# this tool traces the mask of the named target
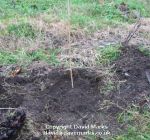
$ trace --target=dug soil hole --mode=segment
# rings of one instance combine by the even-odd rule
[[[37,125],[31,127],[35,127],[35,131],[41,135],[43,130],[45,129],[45,125],[49,125],[58,126],[65,125],[63,126],[69,125],[73,127],[67,131],[74,131],[78,132],[87,131],[86,129],[80,128],[80,126],[94,125],[98,126],[105,125],[108,127],[109,135],[116,133],[119,126],[114,118],[109,116],[108,113],[104,112],[100,110],[100,105],[103,101],[105,97],[100,91],[100,87],[103,85],[103,81],[106,77],[102,73],[94,70],[86,69],[73,69],[74,84],[74,88],[71,87],[70,76],[69,70],[57,69],[53,69],[46,67],[42,67],[38,68],[31,69],[26,76],[6,77],[1,77],[1,95],[5,95],[5,98],[0,98],[1,101],[0,104],[1,107],[19,107],[23,108],[27,113],[27,118],[33,121]],[[75,129],[74,126],[78,126]]]

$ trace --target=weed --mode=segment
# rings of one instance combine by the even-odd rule
[[[150,56],[150,46],[140,46],[139,49],[139,51],[143,53],[144,55],[149,56]]]
[[[119,57],[121,52],[120,47],[120,45],[116,46],[113,46],[112,45],[102,48],[98,48],[97,51],[98,55],[99,54],[97,58],[97,63],[100,64],[98,63],[107,64],[117,59],[119,58],[117,57]]]
[[[105,95],[109,93],[114,90],[115,86],[114,81],[113,83],[112,79],[107,79],[109,80],[105,83],[104,84],[100,89],[100,93],[105,94]]]
[[[14,55],[13,53],[4,51],[0,51],[0,64],[13,64],[17,62],[17,60]]]
[[[126,133],[115,137],[115,138],[110,139],[113,140],[149,140],[150,138],[150,114],[148,110],[144,110],[143,113],[138,113],[138,109],[139,108],[135,107],[131,109],[133,113],[125,112],[124,112],[119,115],[119,119],[118,121],[123,124],[128,124],[127,127]]]
[[[57,49],[50,49],[46,51],[44,50],[39,49],[34,52],[30,53],[27,51],[23,49],[19,49],[21,50],[18,50],[10,52],[2,50],[0,52],[0,64],[5,65],[10,64],[14,64],[27,65],[31,63],[33,61],[44,61],[52,65],[59,65],[59,59],[58,61],[57,56],[59,52],[59,50]]]
[[[55,4],[55,7],[57,3],[60,3],[60,0],[55,1],[55,0],[27,0],[23,1],[25,0],[1,0],[0,3],[0,13],[1,11],[0,18],[3,19],[7,18],[12,18],[18,16],[24,16],[28,15],[30,16],[35,15],[41,12],[46,11],[50,8],[52,8]]]
[[[58,65],[59,63],[58,59],[57,58],[58,52],[59,54],[59,49],[52,49],[44,50],[40,49],[37,51],[35,51],[31,53],[26,54],[31,58],[31,59],[35,61],[35,60],[38,61],[36,60],[41,60],[45,61],[50,64],[54,65]]]
[[[14,25],[9,25],[7,28],[9,34],[14,35],[17,37],[24,37],[35,38],[36,36],[36,32],[38,32],[34,29],[33,28],[29,23],[24,23],[20,24],[17,24],[19,25],[13,24]]]
[[[97,136],[93,135],[88,135],[87,137],[86,135],[86,140],[97,140],[99,138]]]
[[[100,5],[97,0],[89,1],[91,0],[72,0],[71,3],[71,10],[72,8],[71,17],[71,22],[73,26],[88,28],[90,30],[95,30],[98,28],[105,27],[109,25],[112,25],[120,23],[128,22],[133,20],[132,17],[128,17],[128,19],[124,18],[124,17],[120,11],[116,8],[116,5],[118,5],[122,2],[124,2],[128,4],[130,10],[140,11],[143,17],[144,16],[149,16],[149,7],[145,1],[145,3],[140,1],[141,0],[130,0],[132,1],[126,0],[127,1],[121,0],[114,0],[113,2],[109,0],[105,1],[105,5]],[[65,0],[35,0],[25,0],[27,1],[19,0],[12,0],[14,1],[6,0],[1,0],[0,3],[0,18],[3,19],[7,19],[25,16],[34,16],[42,12],[46,12],[51,15],[54,15],[59,18],[67,20],[67,12],[66,7],[67,1]]]

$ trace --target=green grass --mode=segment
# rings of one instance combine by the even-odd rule
[[[124,18],[121,13],[116,7],[116,5],[118,5],[123,1],[129,5],[130,10],[136,10],[141,12],[143,17],[144,15],[145,17],[149,16],[150,9],[148,5],[148,2],[140,2],[140,0],[116,0],[112,1],[110,0],[106,0],[104,5],[103,6],[98,3],[98,0],[71,0],[71,10],[72,8],[71,17],[71,22],[74,27],[89,28],[87,29],[94,30],[107,26],[112,25],[119,24],[123,24],[126,22],[131,22],[134,20],[131,18]],[[12,19],[25,16],[34,16],[44,12],[48,13],[47,14],[56,16],[59,19],[67,20],[67,0],[1,0],[0,3],[0,19],[3,20]]]
[[[115,45],[111,45],[103,48],[98,48],[97,51],[98,55],[97,59],[97,63],[107,64],[112,62],[118,59],[120,55],[121,51],[120,48],[121,46],[120,45],[114,46]]]
[[[18,50],[10,52],[2,50],[0,50],[0,64],[5,65],[12,64],[27,65],[31,63],[33,62],[31,61],[44,61],[50,64],[55,66],[60,64],[58,63],[60,63],[57,57],[57,56],[59,53],[59,49],[50,49],[45,51],[41,49],[39,49],[35,51],[30,53],[24,50],[25,49],[22,49]]]
[[[67,11],[67,0],[0,0],[0,23],[8,25],[6,31],[0,29],[1,35],[13,35],[17,37],[25,37],[31,39],[37,38],[38,31],[28,23],[23,21],[28,19],[28,17],[36,17],[40,14],[46,13],[46,22],[53,21],[53,16],[57,19],[66,21],[68,20]],[[125,18],[121,13],[116,7],[118,5],[123,2],[127,3],[131,12],[134,10],[140,12],[143,17],[150,17],[150,1],[148,0],[105,0],[105,4],[103,6],[98,3],[98,0],[71,0],[71,16],[70,20],[73,28],[80,28],[85,29],[89,31],[95,31],[98,29],[121,24],[131,23],[135,21],[134,17]],[[58,56],[60,49],[51,49],[45,50],[39,49],[33,52],[29,52],[21,48],[24,46],[20,46],[20,49],[9,51],[0,49],[0,65],[17,64],[25,66],[35,61],[44,61],[52,65],[56,66],[60,64]],[[148,110],[143,113],[136,116],[129,113],[125,113],[121,114],[118,121],[123,124],[124,122],[129,124],[125,133],[115,137],[111,140],[150,140],[150,114]],[[102,48],[97,49],[98,56],[97,60],[97,64],[108,64],[118,59],[121,53],[119,44],[118,46],[109,46]],[[104,93],[106,93],[113,90],[114,86],[111,80],[106,80],[106,86],[102,89]],[[140,51],[145,55],[150,56],[150,51],[146,48],[140,48]],[[19,24],[12,24],[12,20],[20,20]],[[89,136],[88,139],[93,140],[97,138],[94,136]],[[140,125],[135,121],[135,119],[139,121]]]
[[[128,124],[126,132],[124,134],[117,136],[116,137],[111,139],[112,140],[149,140],[150,138],[150,113],[148,108],[143,108],[143,112],[141,113],[139,113],[139,109],[135,107],[131,109],[128,111],[132,111],[132,113],[126,112],[124,112],[119,115],[119,119],[118,121],[123,124]]]
[[[37,31],[28,23],[22,23],[17,25],[15,24],[9,25],[7,28],[8,34],[13,35],[17,37],[22,37],[35,38],[38,31]]]
[[[118,59],[121,53],[121,46],[119,45],[109,45],[111,46],[107,46],[103,48],[98,48],[97,51],[97,57],[96,61],[98,66],[100,65],[101,66],[105,66],[109,65],[108,66],[114,61]],[[105,70],[105,74],[107,74],[106,79],[104,81],[103,86],[102,84],[99,88],[100,93],[106,95],[107,95],[112,91],[114,90],[116,86],[115,87],[115,83],[113,79],[113,72],[110,70],[106,71]]]
[[[0,17],[2,19],[7,18],[11,18],[19,16],[30,16],[35,15],[44,11],[47,11],[48,9],[53,7],[56,3],[60,2],[60,0],[57,0],[57,2],[53,0],[1,0],[0,3],[0,14],[1,12]]]
[[[146,56],[150,56],[150,46],[140,46],[139,49],[140,53],[141,52]]]
[[[97,136],[93,135],[88,135],[90,136],[86,136],[86,140],[97,140]]]
[[[132,18],[125,18],[121,13],[116,7],[116,5],[118,5],[125,0],[114,0],[114,2],[110,1],[111,0],[106,0],[104,5],[102,6],[95,0],[91,2],[90,0],[82,0],[84,1],[78,0],[73,0],[72,3],[72,12],[71,21],[72,25],[83,28],[87,28],[93,31],[94,30],[108,26],[122,24],[129,22],[133,22],[135,20]],[[144,4],[136,0],[127,0],[124,2],[128,4],[131,11],[134,10],[140,11],[143,17],[144,16],[149,16],[148,8],[146,9]]]
[[[105,79],[108,81],[105,81],[104,85],[99,88],[101,94],[107,95],[112,91],[115,89],[115,85],[114,81],[111,80],[113,79]]]

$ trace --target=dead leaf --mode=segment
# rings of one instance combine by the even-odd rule
[[[10,75],[14,77],[20,73],[21,71],[21,67],[16,67],[15,70],[12,71]]]
[[[99,0],[99,2],[102,6],[104,4],[104,0]]]

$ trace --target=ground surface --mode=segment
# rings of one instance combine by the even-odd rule
[[[100,140],[104,139],[113,140],[150,140],[150,90],[149,86],[150,82],[150,35],[149,0],[106,0],[103,5],[97,0],[71,0],[71,11],[70,22],[71,28],[68,27],[67,0],[29,0],[25,1],[21,0],[1,0],[0,3],[0,108],[10,107],[25,111],[26,115],[25,123],[21,129],[20,125],[16,140],[48,140]],[[100,130],[95,128],[95,132],[104,132],[97,137],[93,135],[66,137],[48,136],[42,135],[46,125],[68,125],[72,125],[76,124],[81,125],[95,124],[96,126],[107,125]],[[1,122],[7,120],[15,114],[13,110],[8,110],[2,109],[0,112],[0,140],[2,139],[2,133],[10,134],[11,130],[2,126]],[[132,30],[139,17],[141,20],[141,26],[134,35],[127,46],[122,46],[121,44]],[[74,85],[74,89],[71,88],[69,69],[70,63],[73,69]],[[71,49],[69,52],[68,41],[68,35],[69,29],[71,34]],[[18,117],[9,123],[15,126],[20,123]],[[85,131],[79,127],[76,131]],[[64,128],[58,130],[60,131],[67,132]],[[68,127],[67,131],[74,131]],[[109,135],[104,135],[110,133]]]
[[[121,56],[118,61],[113,62],[115,65],[116,75],[114,78],[120,82],[115,82],[115,89],[106,95],[101,93],[100,89],[102,88],[104,80],[105,75],[102,73],[88,69],[75,69],[73,73],[74,73],[74,84],[75,88],[72,90],[70,80],[69,71],[61,69],[53,69],[49,67],[44,66],[37,68],[32,68],[27,72],[25,77],[21,74],[15,77],[1,77],[1,88],[0,90],[1,94],[0,103],[1,107],[20,107],[24,108],[27,112],[27,117],[35,123],[29,125],[32,125],[34,133],[40,133],[45,124],[54,125],[61,125],[74,124],[83,125],[94,124],[99,125],[103,124],[108,126],[108,128],[112,135],[119,133],[127,127],[128,123],[120,124],[118,122],[118,113],[119,113],[135,105],[141,108],[140,104],[148,97],[150,92],[149,83],[145,73],[150,67],[149,63],[150,59],[141,53],[136,46],[122,48]],[[4,71],[3,66],[1,69],[1,75]],[[22,131],[22,140],[24,136],[25,137]],[[26,129],[31,129],[28,125]],[[38,125],[40,128],[36,129]]]

